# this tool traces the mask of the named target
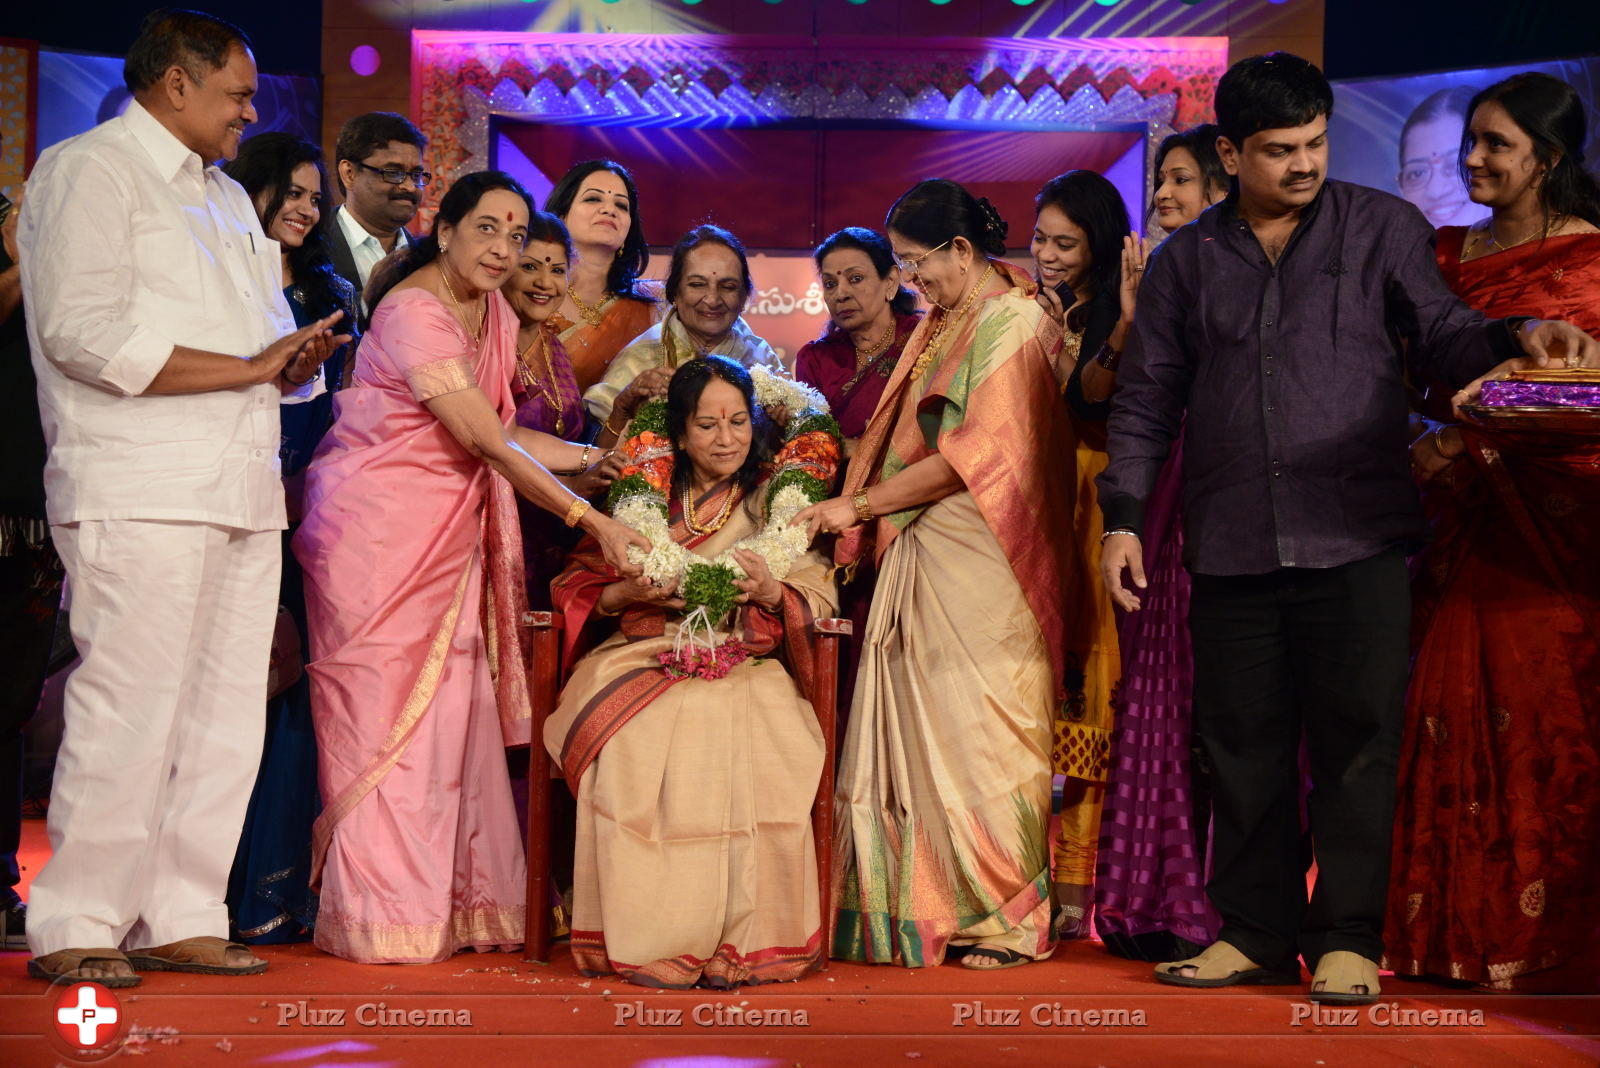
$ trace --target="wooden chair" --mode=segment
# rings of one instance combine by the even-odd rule
[[[525,959],[546,963],[550,957],[551,934],[550,875],[550,789],[566,787],[558,774],[552,778],[552,761],[542,741],[545,722],[556,706],[561,674],[561,618],[546,610],[525,612],[522,625],[531,632],[528,675],[532,708],[526,847],[527,871]],[[832,930],[831,867],[839,657],[839,642],[853,633],[850,619],[826,618],[813,620],[815,679],[813,705],[823,737],[824,763],[811,814],[816,850],[822,943],[822,970],[826,970]]]

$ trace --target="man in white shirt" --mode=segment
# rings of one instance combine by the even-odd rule
[[[335,146],[335,175],[344,200],[328,229],[329,249],[336,270],[356,287],[358,294],[362,294],[375,266],[397,247],[407,246],[413,239],[405,227],[416,214],[422,193],[432,176],[422,169],[422,156],[427,138],[409,121],[395,112],[371,112],[354,117],[343,125]]]
[[[256,69],[248,41],[237,28],[199,13],[166,11],[148,16],[125,61],[125,79],[136,100],[124,114],[46,151],[34,171],[19,229],[23,291],[49,455],[45,473],[48,521],[70,583],[72,632],[83,661],[66,684],[64,733],[48,815],[53,856],[33,883],[29,924],[32,976],[130,987],[140,980],[133,969],[253,974],[267,965],[226,939],[225,885],[262,747],[266,678],[276,608],[285,507],[278,471],[279,403],[285,393],[317,391],[319,365],[337,343],[327,319],[298,331],[282,295],[279,246],[266,237],[244,190],[209,162],[235,156],[244,126],[255,119]]]

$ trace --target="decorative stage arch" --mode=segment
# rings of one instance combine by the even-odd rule
[[[1210,119],[1213,88],[1227,64],[1227,38],[984,39],[764,38],[727,36],[498,33],[417,30],[413,34],[413,113],[430,140],[427,165],[444,179],[490,165],[490,118],[495,115],[531,121],[656,127],[720,127],[805,121],[898,121],[944,128],[1088,130],[1143,127],[1151,145],[1162,135]],[[447,181],[429,187],[423,218],[429,219]]]

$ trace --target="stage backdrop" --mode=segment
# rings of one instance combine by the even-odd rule
[[[1330,176],[1395,193],[1415,203],[1435,226],[1468,224],[1488,213],[1470,200],[1459,173],[1458,160],[1467,103],[1475,92],[1519,71],[1536,70],[1561,78],[1575,87],[1584,100],[1590,124],[1587,153],[1593,167],[1600,158],[1600,56],[1577,59],[1379,79],[1335,81],[1335,110],[1330,126]]]
[[[82,54],[42,49],[38,58],[37,151],[83,132],[125,110],[131,98],[123,83],[121,57]],[[315,144],[320,143],[321,119],[321,82],[317,77],[261,74],[254,103],[260,120],[246,129],[246,137],[266,131],[290,131]]]

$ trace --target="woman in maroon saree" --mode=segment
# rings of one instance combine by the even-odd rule
[[[825,396],[845,438],[845,457],[851,456],[879,402],[908,338],[921,320],[915,294],[902,284],[889,242],[881,233],[862,227],[847,227],[829,236],[813,252],[831,321],[820,337],[802,347],[796,357],[794,377],[817,388]],[[841,615],[853,621],[855,635],[864,634],[875,581],[875,571],[867,560],[841,588]],[[839,679],[841,716],[849,709],[861,647],[859,641],[845,642]]]
[[[573,247],[565,226],[555,214],[535,211],[530,218],[527,243],[510,280],[505,284],[505,295],[518,319],[518,360],[512,387],[517,404],[516,425],[569,441],[589,442],[597,429],[584,406],[573,366],[558,332],[558,311],[567,289]],[[545,510],[518,499],[529,609],[551,608],[550,582],[561,572],[578,540],[575,532]],[[597,447],[585,451],[583,469],[557,475],[579,496],[592,499],[610,485],[622,463],[610,452]]]
[[[1500,988],[1526,988],[1529,974],[1571,965],[1573,976],[1550,971],[1537,982],[1571,991],[1593,988],[1600,887],[1600,564],[1593,533],[1600,528],[1600,435],[1487,429],[1469,424],[1433,428],[1412,447],[1436,539],[1418,561],[1413,632],[1416,658],[1408,697],[1386,932],[1387,966],[1400,975],[1429,975]],[[1594,335],[1600,328],[1600,190],[1571,160],[1581,158],[1583,113],[1571,88],[1545,75],[1517,75],[1473,99],[1465,160],[1473,199],[1495,210],[1486,224],[1441,229],[1436,253],[1445,278],[1462,300],[1492,316],[1515,314],[1567,319]],[[1531,206],[1541,223],[1525,236],[1515,226]]]
[[[800,349],[795,362],[795,377],[816,387],[827,399],[845,438],[848,456],[874,411],[908,337],[920,320],[915,295],[901,283],[887,238],[873,230],[850,226],[829,236],[813,252],[831,320],[821,336]]]

